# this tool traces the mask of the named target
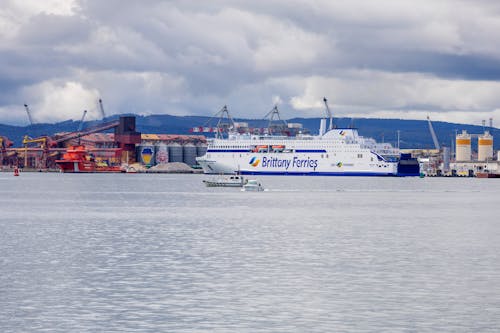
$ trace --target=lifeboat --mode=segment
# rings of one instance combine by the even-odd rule
[[[257,146],[251,151],[256,152],[267,152],[269,147],[268,145],[259,145]]]
[[[272,145],[272,149],[275,151],[281,152],[282,151],[285,149],[285,145]]]

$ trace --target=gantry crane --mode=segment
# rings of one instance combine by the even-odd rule
[[[268,130],[269,134],[273,134],[273,130],[275,130],[282,133],[287,129],[288,125],[286,121],[287,120],[281,119],[279,111],[277,105],[275,105],[273,109],[267,113],[264,117],[264,119],[269,119],[268,124]],[[282,124],[277,124],[272,122],[277,122],[275,121],[282,122]]]

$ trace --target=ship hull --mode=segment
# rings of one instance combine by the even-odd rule
[[[76,161],[63,161],[60,160],[56,161],[57,164],[60,168],[62,172],[67,173],[91,173],[96,172],[95,164],[90,162]]]
[[[418,162],[394,158],[395,150],[389,144],[377,144],[373,139],[366,139],[358,135],[355,129],[335,129],[321,136],[286,137],[235,135],[226,139],[214,139],[210,141],[205,155],[196,159],[206,174],[223,174],[238,173],[248,175],[339,176],[401,176],[418,176]],[[385,153],[391,153],[391,158],[383,158]]]
[[[313,154],[296,155],[287,157],[258,154],[238,154],[237,157],[230,154],[219,153],[217,159],[208,159],[206,155],[197,160],[206,174],[224,174],[239,173],[245,175],[315,176],[397,176],[398,162],[387,162],[376,159],[357,163],[349,163],[331,159],[327,159],[324,154]]]

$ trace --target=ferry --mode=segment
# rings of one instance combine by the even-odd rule
[[[229,131],[226,138],[218,137],[209,140],[206,155],[196,158],[206,174],[231,174],[235,173],[243,175],[296,175],[319,176],[419,176],[420,172],[418,162],[409,155],[400,154],[398,149],[387,143],[378,143],[373,139],[360,136],[355,128],[333,128],[330,114],[330,127],[326,129],[326,118],[321,119],[319,135],[299,134],[293,137],[280,135],[255,135],[248,133],[240,133],[234,129]]]

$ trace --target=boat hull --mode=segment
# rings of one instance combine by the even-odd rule
[[[56,161],[57,164],[60,168],[62,172],[67,173],[91,173],[96,172],[95,164],[91,162],[79,161],[73,161],[60,160]]]
[[[241,187],[246,184],[246,180],[242,177],[238,175],[233,175],[231,176],[223,177],[219,177],[212,179],[207,180],[203,180],[203,183],[208,187]]]
[[[478,172],[477,174],[476,172],[476,177],[479,178],[500,178],[500,174],[484,172]]]

